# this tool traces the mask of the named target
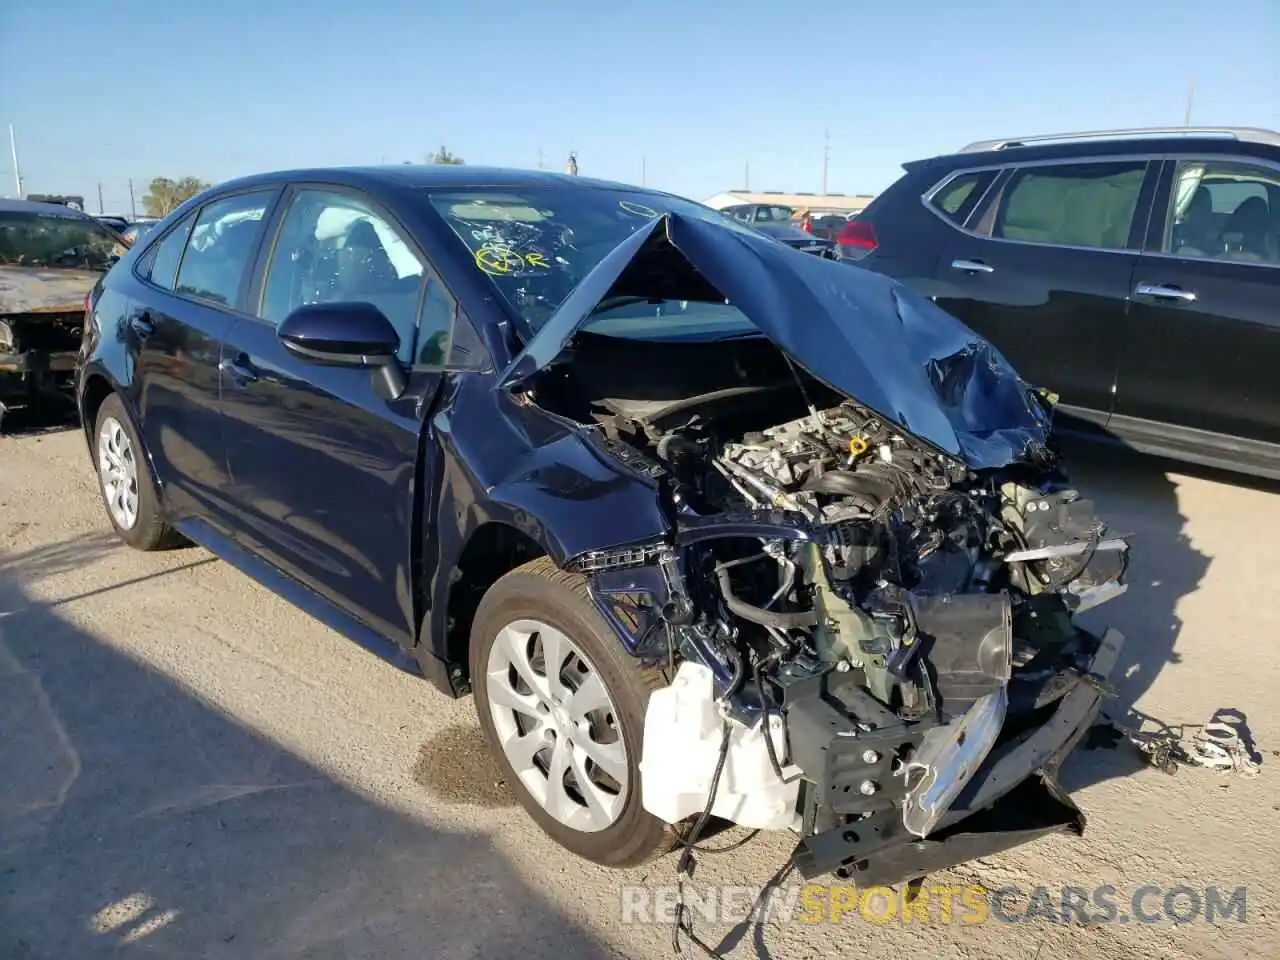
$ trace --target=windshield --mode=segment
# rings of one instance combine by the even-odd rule
[[[489,277],[497,291],[534,333],[551,317],[572,289],[613,249],[636,230],[663,213],[672,212],[725,225],[740,232],[756,234],[727,216],[691,201],[655,193],[570,185],[505,188],[486,188],[430,193],[430,201],[468,250],[478,268]],[[754,327],[738,309],[722,302],[667,301],[622,297],[603,300],[583,329],[598,334],[639,339],[712,338],[756,332]]]
[[[110,258],[124,253],[119,237],[90,218],[25,212],[0,212],[0,264],[52,268],[72,268],[104,270],[110,266]]]

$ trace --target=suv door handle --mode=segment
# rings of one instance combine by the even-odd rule
[[[223,359],[219,364],[219,370],[224,373],[238,386],[244,386],[261,378],[260,374],[245,354],[241,354],[235,359]]]
[[[995,268],[980,261],[959,259],[951,261],[951,269],[962,271],[969,273],[981,273],[988,274],[993,273]]]
[[[1136,296],[1147,297],[1159,299],[1172,299],[1187,302],[1193,302],[1197,300],[1197,294],[1192,291],[1184,290],[1178,287],[1146,284],[1138,284],[1133,291]]]

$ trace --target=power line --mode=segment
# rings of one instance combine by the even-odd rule
[[[23,198],[23,189],[17,150],[14,124],[9,124],[9,134],[13,165],[13,171],[17,193],[16,195],[17,199]]]

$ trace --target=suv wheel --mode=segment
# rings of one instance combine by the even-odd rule
[[[163,520],[159,507],[159,498],[149,470],[143,445],[120,398],[113,394],[105,399],[98,411],[95,427],[95,450],[100,490],[108,516],[118,536],[127,544],[141,550],[155,550],[177,545],[182,539]]]
[[[660,670],[644,670],[624,649],[597,612],[582,577],[561,571],[547,558],[540,558],[511,571],[486,592],[473,623],[469,661],[482,730],[525,808],[546,833],[570,851],[605,866],[620,867],[642,863],[672,848],[675,837],[669,827],[642,808],[639,771],[645,710],[650,691],[666,682]]]

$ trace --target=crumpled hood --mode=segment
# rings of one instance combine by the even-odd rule
[[[1041,451],[1049,432],[1049,416],[1030,385],[1021,379],[995,347],[925,297],[888,278],[851,265],[818,258],[733,226],[676,214],[665,214],[636,231],[597,264],[502,374],[499,385],[512,387],[552,363],[589,319],[594,308],[607,297],[626,296],[732,303],[760,332],[810,374],[925,441],[979,469],[1002,467]]]
[[[83,309],[85,295],[91,291],[102,273],[90,270],[0,265],[0,314],[51,312],[65,312]]]

